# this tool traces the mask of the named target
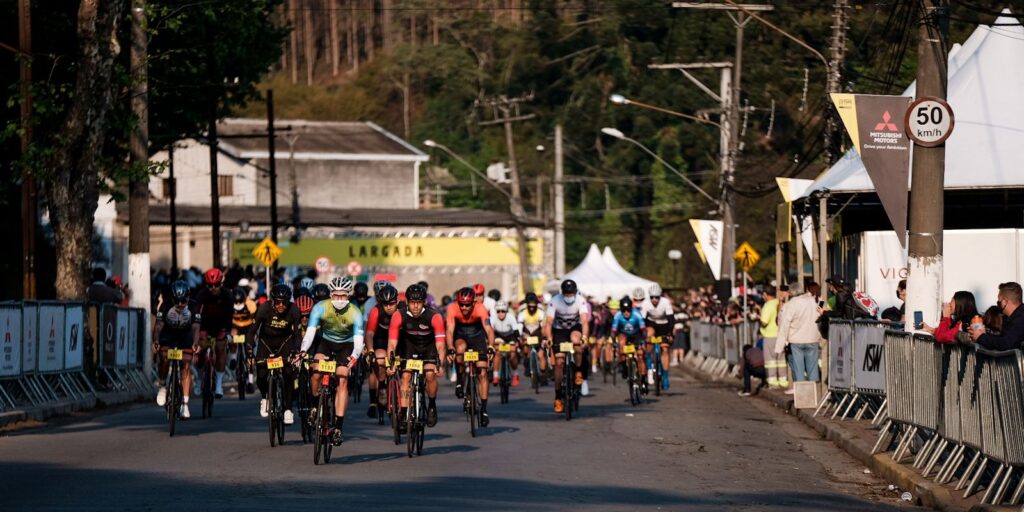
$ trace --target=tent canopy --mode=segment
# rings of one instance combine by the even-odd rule
[[[562,278],[575,280],[580,291],[586,295],[592,296],[600,300],[610,297],[617,298],[627,294],[638,286],[646,288],[656,283],[630,273],[621,266],[610,249],[606,247],[603,254],[596,245],[592,243],[584,260],[575,268]]]
[[[947,100],[954,112],[955,124],[953,131],[946,143],[945,186],[946,190],[1010,188],[1024,187],[1024,174],[1019,169],[1019,163],[1024,156],[1024,70],[1024,29],[1011,14],[1008,8],[991,26],[980,25],[962,45],[955,45],[949,55]],[[835,164],[818,178],[802,196],[806,197],[823,189],[841,193],[871,192],[875,189],[856,150],[852,148]],[[915,96],[916,81],[903,92],[904,96]]]

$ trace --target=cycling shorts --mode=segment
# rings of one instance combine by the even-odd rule
[[[647,326],[653,328],[654,335],[663,337],[665,342],[671,341],[671,337],[673,328],[672,324],[668,322],[661,324],[652,322],[647,324]]]
[[[578,323],[567,329],[562,329],[552,328],[552,341],[555,345],[557,347],[559,343],[571,341],[571,336],[572,332],[578,332],[582,333],[582,326]]]
[[[193,338],[191,329],[180,333],[176,332],[172,333],[164,330],[160,333],[159,345],[160,347],[177,349],[187,349],[192,347]]]
[[[438,361],[439,355],[435,343],[423,344],[406,343],[403,351],[400,356],[404,359],[418,358],[424,360],[431,360]]]
[[[488,346],[486,333],[481,330],[481,331],[473,333],[463,333],[471,335],[464,335],[457,332],[455,336],[456,341],[460,339],[465,341],[467,349],[471,349],[482,354],[486,353]]]
[[[327,359],[336,361],[339,366],[344,366],[348,364],[349,359],[352,355],[354,347],[354,343],[345,343],[335,344],[325,340],[321,342],[316,354],[318,355],[323,354]]]
[[[616,336],[624,336],[626,344],[636,345],[638,346],[642,345],[643,339],[642,334],[639,332],[631,334],[627,334],[619,332]]]

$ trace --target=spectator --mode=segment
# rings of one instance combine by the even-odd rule
[[[751,394],[756,394],[763,388],[770,385],[765,367],[765,360],[763,351],[751,345],[748,344],[743,346],[743,388],[739,396],[751,396]],[[751,376],[757,376],[761,381],[757,388],[751,393]]]
[[[983,324],[986,328],[986,332],[996,335],[1002,334],[1004,319],[1001,309],[997,306],[991,306],[986,311],[983,317]]]
[[[1022,292],[1020,284],[1013,282],[1000,284],[998,293],[997,304],[1005,317],[1002,328],[1002,333],[998,335],[987,333],[985,327],[976,329],[972,327],[969,332],[972,341],[987,349],[998,350],[1009,350],[1019,348],[1024,337],[1024,309],[1020,308],[1022,296]]]
[[[779,301],[776,297],[776,289],[772,286],[768,286],[762,293],[765,300],[765,304],[761,311],[760,320],[760,334],[763,339],[763,370],[767,372],[767,378],[768,386],[778,388],[785,388],[789,386],[785,360],[781,357],[781,353],[776,353],[775,346],[778,341],[778,323]]]
[[[829,291],[834,294],[834,303],[830,304],[832,306],[830,311],[827,316],[834,318],[840,318],[848,320],[852,320],[860,318],[871,317],[858,306],[853,296],[853,290],[842,276],[838,275],[834,275],[825,282],[829,284]]]
[[[777,297],[779,301],[780,307],[788,301],[790,297],[790,289],[787,284],[783,284],[778,287],[778,295]]]
[[[891,306],[881,313],[881,319],[893,322],[904,322],[905,312],[906,288],[907,284],[905,279],[899,281],[896,291],[897,298],[902,303],[898,308],[895,306]]]
[[[957,291],[951,301],[942,304],[942,317],[938,327],[932,327],[927,324],[923,324],[922,329],[934,335],[936,343],[954,343],[959,333],[968,331],[973,317],[978,314],[974,295],[967,291]]]
[[[778,321],[779,325],[778,340],[774,348],[776,355],[783,354],[786,345],[790,346],[793,358],[793,365],[794,381],[817,381],[819,377],[819,370],[818,366],[820,334],[816,323],[820,310],[811,291],[816,289],[816,283],[809,283],[808,292],[791,299],[782,310]]]
[[[124,300],[124,296],[121,291],[110,286],[106,282],[106,271],[102,268],[93,268],[92,277],[93,281],[87,289],[87,297],[89,302],[100,304],[119,304]]]
[[[690,351],[690,320],[692,318],[685,305],[685,298],[680,298],[675,304],[674,321],[674,336],[671,353],[670,367],[679,365],[685,358],[686,352]]]

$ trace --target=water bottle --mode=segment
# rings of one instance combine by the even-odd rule
[[[979,330],[984,328],[983,318],[979,315],[972,316],[971,325],[971,329]]]

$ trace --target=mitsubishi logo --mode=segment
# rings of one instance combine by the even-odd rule
[[[874,130],[885,130],[895,132],[899,131],[896,125],[890,122],[892,116],[889,111],[885,111],[882,117],[883,122],[876,124]]]

